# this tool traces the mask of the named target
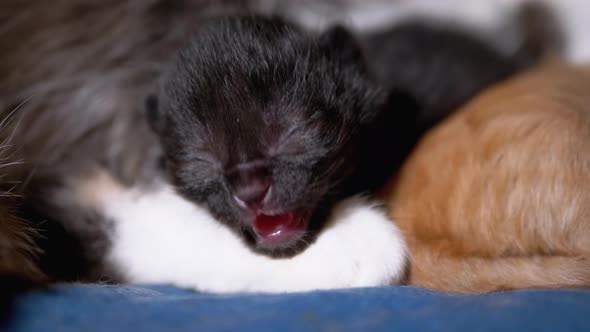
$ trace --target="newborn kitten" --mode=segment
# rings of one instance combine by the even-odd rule
[[[420,101],[421,110],[416,116],[416,129],[421,133],[440,121],[482,90],[494,83],[505,79],[529,66],[528,57],[524,55],[504,55],[486,43],[460,29],[417,21],[396,25],[390,28],[364,35],[361,39],[371,73],[386,89],[391,90],[402,88]],[[537,62],[537,58],[533,58],[532,63]]]
[[[459,24],[432,20],[407,20],[389,27],[362,34],[360,38],[371,74],[387,91],[401,88],[420,101],[420,110],[416,117],[416,128],[420,134],[458,108],[488,86],[510,77],[516,73],[537,64],[540,58],[550,53],[561,53],[566,39],[562,31],[561,23],[552,10],[543,4],[532,2],[519,6],[510,25],[496,27],[507,31],[496,36],[503,38],[518,35],[521,44],[512,51],[502,51],[491,43],[484,41],[480,35],[475,32],[468,33],[468,29]]]
[[[507,289],[541,287],[590,287],[590,194],[586,185],[590,185],[590,68],[554,63],[547,64],[488,90],[426,135],[403,166],[389,200],[390,214],[400,227],[408,242],[411,254],[410,284],[449,292],[476,293]]]

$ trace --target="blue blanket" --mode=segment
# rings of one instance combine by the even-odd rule
[[[329,291],[280,295],[254,295],[250,294],[218,295],[201,293],[170,287],[149,286],[139,287],[84,285],[69,285],[21,296],[17,301],[12,321],[5,327],[7,331],[83,331],[135,332],[160,331],[281,331],[415,331],[419,332],[434,331],[590,331],[590,290],[539,290],[517,291],[474,296],[462,296],[435,292],[408,287],[391,287]]]

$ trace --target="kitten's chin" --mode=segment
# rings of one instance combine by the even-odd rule
[[[256,239],[256,244],[259,249],[268,251],[285,250],[299,246],[307,231],[309,219],[309,213],[302,211],[297,212],[289,212],[277,215],[258,214],[253,221],[252,226]]]

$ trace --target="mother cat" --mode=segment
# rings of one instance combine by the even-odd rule
[[[407,237],[412,259],[409,283],[418,286],[463,293],[484,292],[505,289],[540,287],[590,287],[590,139],[590,69],[552,63],[489,90],[432,131],[422,141],[401,170],[395,190],[390,198],[390,212]]]

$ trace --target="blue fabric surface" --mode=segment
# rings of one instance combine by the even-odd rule
[[[4,328],[8,331],[113,331],[286,331],[483,331],[590,331],[590,290],[539,290],[519,291],[472,296],[464,296],[439,293],[408,287],[392,287],[346,290],[280,295],[217,295],[200,293],[169,287],[131,287],[87,285],[62,286],[46,291],[28,294],[18,299],[12,322]]]

